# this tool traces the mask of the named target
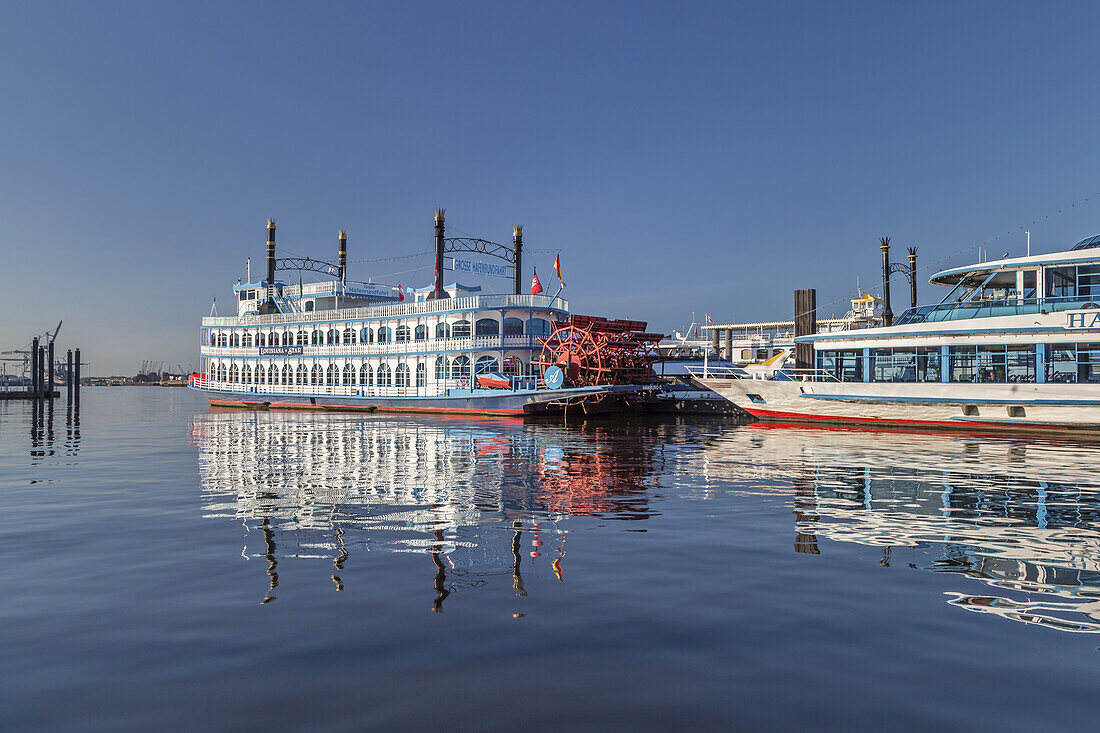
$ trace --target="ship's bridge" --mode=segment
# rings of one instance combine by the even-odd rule
[[[998,316],[1018,315],[1096,307],[1100,307],[1100,235],[1083,239],[1069,250],[1051,253],[983,262],[942,271],[930,278],[930,283],[950,287],[950,292],[937,304],[908,309],[893,323],[897,325]]]

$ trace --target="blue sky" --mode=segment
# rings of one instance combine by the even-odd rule
[[[277,217],[280,251],[333,257],[338,228],[348,229],[351,260],[417,253],[431,247],[433,208],[446,206],[450,230],[506,242],[519,223],[545,284],[558,248],[576,312],[643,319],[666,332],[708,312],[720,322],[790,317],[795,287],[816,287],[823,316],[843,313],[856,285],[879,282],[878,237],[891,235],[899,260],[908,244],[920,247],[921,264],[942,267],[974,259],[976,243],[1012,231],[989,245],[991,253],[1023,252],[1022,224],[1052,214],[1031,226],[1034,251],[1052,250],[1100,231],[1096,6],[1062,3],[634,3],[562,4],[48,3],[6,4],[0,12],[0,177],[0,348],[15,348],[64,317],[60,346],[82,346],[97,373],[134,373],[143,359],[197,364],[197,324],[215,294],[225,310],[246,256],[262,260],[266,217]],[[383,276],[417,287],[431,281],[430,258],[353,264],[351,277]],[[895,311],[905,304],[906,286],[895,285]],[[921,301],[937,295],[923,272]],[[504,290],[506,280],[481,282]]]

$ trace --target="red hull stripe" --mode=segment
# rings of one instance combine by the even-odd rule
[[[945,421],[923,420],[889,419],[863,417],[820,415],[803,413],[763,410],[755,408],[745,408],[751,415],[764,419],[775,419],[804,420],[822,422],[848,423],[887,424],[957,427],[991,427],[990,423],[966,421]],[[1000,424],[996,427],[1011,427],[1011,425]]]
[[[220,400],[210,399],[210,403],[216,406],[239,407],[259,407],[312,410],[365,411],[419,413],[452,414],[522,416],[524,412],[522,408],[516,409],[441,408],[412,408],[346,405],[329,405],[273,402],[269,403],[238,401]]]

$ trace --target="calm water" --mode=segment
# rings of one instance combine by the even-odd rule
[[[1100,716],[1100,462],[1100,447],[1020,440],[739,426],[719,420],[553,425],[514,421],[215,411],[186,389],[86,389],[78,416],[59,402],[52,414],[34,415],[28,403],[0,403],[0,709],[6,730],[433,729],[531,730],[672,728],[780,730],[1093,728]]]

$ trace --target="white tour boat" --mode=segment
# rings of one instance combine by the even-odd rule
[[[695,374],[696,382],[722,395],[758,419],[930,427],[1045,430],[1052,429],[1100,430],[1100,235],[1083,240],[1067,251],[982,262],[939,272],[929,282],[951,288],[938,304],[908,309],[891,326],[802,336],[796,341],[813,344],[814,369],[781,370],[767,379],[751,375]]]

